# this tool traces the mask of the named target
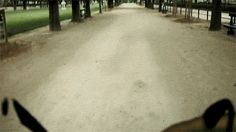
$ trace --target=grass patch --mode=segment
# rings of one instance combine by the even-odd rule
[[[49,12],[47,8],[45,9],[34,9],[23,11],[25,10],[12,11],[6,12],[6,19],[7,27],[7,31],[9,35],[10,36],[27,31],[40,27],[48,25],[49,21]],[[63,21],[61,20],[71,19],[72,12],[70,7],[65,10],[61,10],[60,8],[60,20]],[[94,4],[91,6],[91,10],[92,12],[100,10],[98,4]]]

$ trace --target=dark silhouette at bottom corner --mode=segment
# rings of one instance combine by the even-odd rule
[[[33,116],[18,102],[14,99],[13,100],[13,105],[16,112],[22,124],[34,132],[47,132],[47,131]]]
[[[192,132],[190,131],[199,132],[233,132],[234,130],[234,125],[236,125],[236,123],[234,119],[235,117],[235,111],[233,106],[230,100],[226,99],[222,99],[213,104],[208,107],[202,116],[186,121],[175,124],[165,129],[163,132],[175,132],[179,131],[184,132]]]

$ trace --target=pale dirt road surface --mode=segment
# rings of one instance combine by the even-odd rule
[[[15,98],[26,108],[51,132],[159,132],[171,124],[201,115],[208,106],[219,99],[226,98],[231,99],[236,107],[236,41],[235,37],[228,37],[225,32],[210,32],[205,28],[198,25],[193,25],[177,23],[157,12],[157,10],[149,10],[133,5],[122,4],[123,5],[111,11],[98,15],[79,24],[71,24],[65,28],[61,32],[53,33],[44,33],[41,40],[35,38],[36,43],[44,43],[42,47],[20,55],[0,64],[0,95],[1,99],[6,96],[11,98]],[[29,130],[20,125],[12,106],[10,108],[9,116],[5,117],[1,116],[0,131],[8,132],[24,132]]]

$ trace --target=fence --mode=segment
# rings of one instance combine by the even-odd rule
[[[193,6],[192,13],[192,17],[204,20],[210,21],[211,17],[211,12],[210,7],[206,8],[194,8]],[[229,16],[228,10],[224,10],[226,11],[222,12],[222,21],[223,23],[228,22],[230,21],[230,17]],[[177,8],[177,13],[181,15],[185,15],[186,8],[182,6],[178,7]],[[172,12],[173,11],[173,7],[172,5],[168,5],[167,10],[168,8],[168,12]],[[231,9],[229,11],[232,11],[232,7]],[[236,11],[236,7],[235,5],[235,9]],[[235,12],[234,9],[233,11]]]

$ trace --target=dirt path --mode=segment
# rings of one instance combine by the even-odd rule
[[[194,117],[202,114],[206,107],[217,100],[226,97],[233,100],[236,107],[236,89],[235,85],[236,81],[236,48],[235,39],[219,32],[216,33],[208,32],[207,29],[198,25],[191,25],[176,23],[156,12],[156,10],[149,10],[132,5],[122,5],[122,6],[102,15],[97,15],[83,23],[70,25],[62,31],[54,34],[45,35],[45,44],[39,49],[16,57],[9,61],[0,64],[0,95],[1,99],[5,96],[17,98],[50,132],[73,132],[77,131],[84,132],[156,132],[161,130],[173,123]],[[15,114],[11,106],[9,117],[1,117],[0,131],[28,131],[19,124]]]

